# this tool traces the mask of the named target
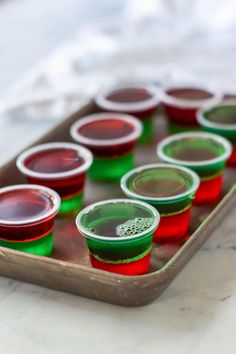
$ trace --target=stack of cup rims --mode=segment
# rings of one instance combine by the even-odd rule
[[[221,103],[222,95],[214,89],[199,85],[170,85],[160,90],[152,86],[139,84],[125,85],[118,84],[100,92],[95,99],[98,112],[78,119],[70,128],[71,142],[53,142],[32,147],[20,154],[17,159],[16,164],[28,184],[9,186],[0,189],[0,246],[43,256],[50,256],[53,249],[53,232],[55,219],[74,218],[80,235],[85,237],[92,267],[105,271],[126,275],[140,275],[148,272],[153,244],[159,245],[163,243],[184,242],[188,236],[191,219],[191,210],[197,206],[213,205],[220,199],[223,185],[223,174],[225,165],[236,166],[236,103]],[[94,183],[118,183],[126,198],[102,200],[87,206],[87,193],[85,187],[87,178]],[[155,115],[161,104],[166,116],[169,135],[154,146],[155,136]],[[156,152],[156,159],[153,163],[136,167],[136,148],[139,143]]]

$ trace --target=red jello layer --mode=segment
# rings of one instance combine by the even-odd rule
[[[195,195],[194,204],[201,204],[206,205],[217,201],[221,195],[223,179],[223,175],[221,174],[211,179],[201,180],[200,185]]]
[[[163,104],[163,106],[167,116],[168,116],[169,120],[180,124],[191,125],[198,126],[198,123],[196,117],[197,108],[183,108],[171,106],[167,104]]]
[[[58,179],[42,179],[30,177],[26,177],[29,183],[42,185],[53,189],[54,190],[59,194],[62,199],[71,197],[80,193],[83,191],[85,180],[86,175],[85,173],[81,173],[81,174],[70,177]]]
[[[234,145],[231,155],[228,160],[227,163],[228,166],[236,166],[236,148]]]
[[[100,260],[99,260],[92,255],[90,253],[90,260],[93,267],[98,269],[119,274],[128,275],[139,275],[147,273],[149,268],[151,252],[141,259],[128,263],[123,263],[117,264],[104,262]]]
[[[129,142],[120,144],[115,144],[108,146],[95,146],[83,144],[85,146],[90,149],[94,156],[102,158],[115,158],[120,157],[129,153],[133,151],[135,147],[137,141],[135,140]]]
[[[191,212],[191,207],[188,208],[188,209],[175,215],[165,216],[161,216],[160,223],[158,229],[155,231],[154,236],[154,241],[159,242],[163,242],[176,241],[182,239],[186,234],[188,230],[190,222]]]
[[[52,231],[54,222],[54,217],[50,218],[31,225],[19,225],[15,226],[7,225],[0,225],[0,238],[2,239],[14,241],[22,241],[31,240],[37,238],[42,237],[46,235]]]

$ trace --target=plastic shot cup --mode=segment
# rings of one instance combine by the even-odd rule
[[[122,175],[134,167],[134,150],[138,139],[141,135],[142,129],[141,123],[135,118],[128,115],[116,113],[97,113],[82,118],[72,125],[71,130],[71,135],[74,140],[90,149],[92,151],[94,158],[93,163],[89,171],[89,175],[91,179],[95,180],[116,181],[120,179]]]
[[[232,103],[231,101],[227,103],[219,104],[198,112],[198,121],[202,128],[207,131],[213,133],[220,135],[227,139],[232,143],[233,149],[231,154],[227,162],[227,165],[236,167],[236,102]]]
[[[46,187],[35,185],[16,185],[12,186],[6,187],[0,189],[0,246],[9,248],[37,255],[48,256],[51,254],[53,246],[53,237],[54,219],[60,208],[60,198],[56,192]]]
[[[168,120],[169,132],[172,134],[189,130],[200,129],[197,121],[197,111],[208,106],[208,105],[212,105],[220,102],[222,98],[222,94],[209,87],[202,85],[195,85],[174,84],[163,88],[159,90],[159,97],[165,112]]]
[[[184,166],[190,168],[198,174],[200,178],[200,185],[195,196],[194,203],[199,204],[208,204],[217,201],[221,195],[223,176],[223,171],[225,164],[231,153],[232,149],[231,144],[226,139],[215,134],[203,132],[191,132],[187,133],[176,134],[162,140],[157,147],[157,153],[159,157],[162,160],[166,162]]]
[[[104,111],[120,112],[123,113],[130,114],[138,118],[142,123],[143,129],[142,134],[139,140],[142,143],[147,143],[151,141],[154,136],[154,115],[156,111],[159,104],[158,92],[156,88],[152,86],[140,85],[124,85],[118,84],[114,86],[109,88],[108,88],[100,93],[96,98],[96,103],[99,108]]]
[[[182,239],[186,234],[189,228],[191,213],[192,201],[199,186],[200,181],[198,175],[194,172],[187,168],[175,165],[163,164],[160,163],[156,164],[145,165],[132,170],[122,177],[121,182],[121,187],[123,191],[128,197],[148,203],[155,207],[161,215],[159,227],[154,234],[154,239],[156,242],[171,241],[177,241]]]
[[[91,264],[95,268],[111,272],[128,275],[139,275],[147,273],[149,267],[152,244],[153,233],[158,227],[160,216],[156,209],[146,203],[124,199],[113,199],[96,203],[89,206],[79,213],[76,220],[76,224],[79,231],[86,239],[90,255]]]
[[[76,213],[82,209],[83,201],[83,193],[87,170],[88,170],[92,163],[93,159],[91,152],[87,149],[76,144],[60,142],[39,145],[29,149],[18,156],[17,163],[18,169],[26,176],[28,183],[39,184],[53,189],[61,196],[61,208],[59,214],[64,216]]]

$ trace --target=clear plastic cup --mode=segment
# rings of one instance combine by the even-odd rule
[[[162,140],[157,147],[157,154],[162,161],[187,167],[196,172],[200,178],[200,185],[195,195],[194,203],[203,204],[208,204],[217,201],[221,195],[223,176],[223,170],[227,160],[231,154],[232,148],[230,143],[226,139],[215,134],[203,132],[190,132],[188,133],[175,134]]]
[[[129,172],[121,178],[121,188],[128,197],[149,203],[157,209],[161,217],[159,226],[154,235],[154,239],[156,242],[175,241],[182,239],[187,233],[189,227],[190,221],[192,202],[194,198],[200,182],[198,175],[189,169],[181,166],[157,163],[141,166]]]
[[[158,92],[156,88],[152,86],[136,84],[118,84],[107,88],[98,95],[95,100],[97,105],[101,110],[106,111],[119,112],[123,113],[130,114],[136,117],[141,121],[143,128],[142,134],[139,140],[142,143],[146,143],[151,141],[154,136],[154,115],[156,111],[159,104]]]
[[[90,254],[91,263],[93,267],[112,272],[129,275],[137,275],[147,273],[149,266],[153,234],[159,224],[160,216],[156,209],[145,203],[128,199],[111,199],[92,204],[80,212],[76,220],[76,224],[79,231],[86,239],[87,244]]]
[[[217,134],[227,139],[232,143],[233,149],[231,154],[227,162],[228,166],[236,166],[236,102],[227,102],[229,103],[224,103],[209,107],[198,112],[198,122],[203,129],[209,132]]]
[[[46,187],[35,185],[13,185],[15,186],[4,187],[0,189],[0,246],[38,255],[47,256],[51,254],[53,246],[53,237],[54,219],[60,208],[60,198],[56,192]]]
[[[83,203],[83,194],[87,171],[91,165],[93,160],[91,152],[87,149],[76,144],[61,142],[56,142],[39,145],[31,148],[20,154],[17,160],[17,166],[21,173],[25,175],[29,183],[38,184],[54,189],[61,196],[61,204],[60,215],[70,215],[76,213],[81,210]]]
[[[178,84],[174,84],[163,87],[159,92],[159,97],[165,112],[168,119],[169,131],[172,134],[182,132],[189,130],[200,129],[197,120],[197,111],[211,105],[218,103],[222,100],[222,94],[208,85],[201,84],[188,84],[180,83]]]
[[[97,113],[82,118],[72,125],[71,130],[71,135],[74,140],[90,149],[92,151],[94,158],[93,163],[89,171],[90,178],[94,180],[119,181],[122,175],[134,167],[134,152],[138,139],[141,135],[142,129],[141,123],[135,118],[129,115],[114,113]]]

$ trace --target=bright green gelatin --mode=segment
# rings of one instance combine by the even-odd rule
[[[141,120],[143,128],[142,134],[140,138],[139,139],[139,143],[144,144],[149,142],[153,139],[154,135],[154,118],[152,117],[148,117],[148,118]]]
[[[83,205],[83,193],[80,193],[80,194],[67,199],[62,199],[61,202],[61,207],[58,215],[63,216],[74,214],[76,214],[82,209]]]
[[[53,246],[53,234],[52,232],[47,235],[41,238],[35,240],[25,241],[13,242],[5,240],[0,239],[0,245],[1,247],[5,247],[23,252],[41,256],[50,256],[52,252]]]
[[[94,160],[92,165],[88,172],[89,176],[92,180],[118,181],[120,180],[120,179],[123,175],[134,167],[134,155],[132,152],[131,154],[127,154],[116,158],[102,158],[94,157]]]

